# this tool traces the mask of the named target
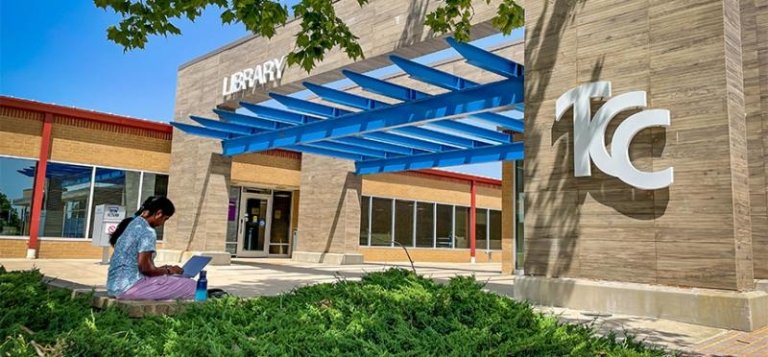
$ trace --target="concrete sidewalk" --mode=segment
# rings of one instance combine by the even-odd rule
[[[768,341],[768,330],[756,331],[750,334],[659,319],[622,315],[613,315],[557,308],[539,307],[538,310],[555,315],[564,322],[591,324],[602,333],[616,332],[620,337],[629,332],[638,339],[695,355],[702,353],[717,355],[734,352],[757,356],[768,355],[768,351],[762,348],[763,340]],[[365,272],[381,271],[394,266],[411,269],[408,263],[350,265],[342,266],[293,262],[288,259],[234,259],[231,266],[208,266],[209,287],[223,289],[238,296],[247,297],[277,295],[299,287],[317,283],[332,282],[342,279],[358,280]],[[100,264],[98,260],[46,260],[2,259],[0,263],[10,270],[24,270],[36,267],[47,276],[91,286],[98,290],[104,290],[108,266]],[[474,275],[478,281],[486,282],[486,289],[505,295],[510,295],[514,286],[514,277],[500,274],[500,264],[459,264],[421,263],[416,265],[417,273],[444,282],[452,277]]]

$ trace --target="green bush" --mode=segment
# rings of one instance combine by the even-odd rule
[[[472,278],[458,277],[443,285],[399,269],[367,274],[359,282],[343,281],[300,288],[281,296],[246,299],[231,297],[192,305],[182,313],[174,316],[131,319],[117,309],[93,312],[84,300],[71,300],[66,292],[52,291],[46,288],[38,272],[0,273],[0,292],[2,311],[0,330],[3,339],[0,354],[32,355],[42,348],[45,353],[71,355],[147,356],[168,355],[183,356],[206,355],[398,355],[411,356],[434,355],[519,355],[552,356],[574,355],[661,356],[665,351],[648,348],[630,339],[619,342],[612,337],[598,337],[587,327],[557,323],[557,319],[536,313],[528,305],[487,292]]]

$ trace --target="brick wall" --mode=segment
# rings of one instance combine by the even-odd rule
[[[392,198],[402,198],[430,202],[434,202],[470,206],[471,201],[470,184],[467,182],[425,175],[416,175],[397,173],[384,173],[386,174],[364,175],[362,183],[362,194],[368,196],[374,196]],[[478,207],[497,209],[501,209],[501,187],[482,184],[478,184],[476,202]]]
[[[0,154],[22,157],[36,158],[39,157],[42,125],[42,114],[28,112],[2,107],[0,110]]]
[[[45,240],[40,240],[40,246],[38,258],[43,259],[100,259],[102,255],[102,248],[93,246],[90,240],[77,241],[67,240]],[[25,258],[27,250],[27,239],[4,239],[0,238],[0,258]],[[161,250],[163,243],[159,242],[156,247]]]

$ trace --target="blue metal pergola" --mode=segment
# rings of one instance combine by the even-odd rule
[[[478,83],[396,55],[389,56],[391,61],[412,79],[447,90],[445,93],[433,95],[368,75],[343,69],[342,74],[362,90],[392,99],[389,103],[328,86],[305,82],[304,86],[320,100],[311,101],[277,93],[268,93],[282,108],[240,101],[249,114],[213,109],[219,120],[190,116],[199,126],[175,122],[170,124],[186,133],[221,140],[224,155],[230,156],[274,149],[282,149],[346,159],[355,161],[357,174],[366,174],[432,168],[506,160],[523,159],[523,142],[513,142],[512,133],[523,133],[524,127],[522,120],[498,112],[505,111],[522,113],[524,86],[524,66],[476,46],[447,38],[447,43],[471,65],[498,75],[502,79],[488,83]]]

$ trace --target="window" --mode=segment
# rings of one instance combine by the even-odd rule
[[[418,247],[434,247],[434,203],[417,202],[416,245]]]
[[[490,210],[489,219],[489,249],[496,250],[500,250],[501,248],[502,222],[501,211],[495,210]]]
[[[0,157],[0,236],[20,236],[29,235],[29,225],[32,191],[37,162],[33,160]]]
[[[515,161],[515,190],[516,194],[515,215],[515,228],[516,264],[516,269],[522,270],[524,266],[524,204],[525,200],[524,185],[524,161]]]
[[[481,249],[483,250],[487,249],[488,225],[488,209],[479,209],[479,207],[476,211],[476,249]]]
[[[366,196],[362,196],[361,205],[361,214],[360,231],[359,246],[367,246],[368,244],[370,216],[369,218],[370,201],[370,197]]]
[[[392,237],[392,199],[372,198],[371,231],[371,246],[390,246]]]
[[[116,169],[96,168],[95,170],[92,205],[94,208],[99,205],[108,204],[125,206],[126,216],[133,214],[140,205],[139,199],[139,195],[141,172],[120,170]],[[91,223],[89,237],[92,237],[95,215],[95,208],[91,214]]]
[[[46,169],[46,180],[40,224],[40,236],[44,237],[85,238],[86,221],[93,168],[85,166],[55,163],[49,162]]]
[[[415,203],[412,201],[406,201],[396,200],[395,207],[395,241],[407,247],[413,247],[414,209]]]
[[[238,186],[231,186],[229,190],[228,201],[229,202],[228,207],[227,233],[225,246],[227,252],[233,255],[237,254],[237,245],[238,241],[237,232],[239,220],[239,214],[238,207],[241,188]],[[147,177],[147,174],[145,174],[145,181]]]
[[[436,221],[436,247],[441,248],[453,248],[453,239],[452,235],[453,227],[453,206],[440,204],[437,204]]]
[[[145,200],[151,196],[167,196],[167,192],[169,176],[161,174],[147,173],[143,174],[141,193],[141,198],[137,200],[137,209]],[[162,240],[164,235],[164,225],[155,228],[157,240]],[[126,212],[129,213],[132,211],[130,204],[126,204]]]
[[[456,206],[455,209],[455,225],[454,229],[455,241],[455,248],[461,248],[465,249],[470,248],[470,225],[469,220],[470,216],[470,207]]]

